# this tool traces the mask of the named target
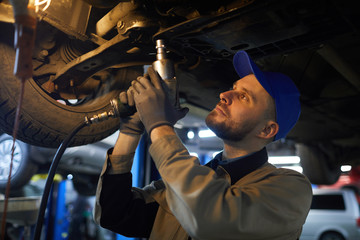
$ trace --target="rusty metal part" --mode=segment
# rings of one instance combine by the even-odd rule
[[[117,36],[95,49],[77,58],[70,62],[63,68],[58,71],[53,81],[60,89],[67,88],[69,85],[70,80],[73,80],[75,86],[81,85],[85,80],[94,74],[99,71],[115,65],[127,62],[129,66],[134,65],[138,65],[136,56],[139,54],[130,52],[128,51],[134,48],[134,44],[130,38],[119,35]],[[153,56],[144,55],[141,60],[143,62],[151,61],[155,58]],[[145,46],[141,49],[146,51],[146,47]]]
[[[146,18],[145,14],[140,14],[137,4],[133,2],[122,2],[110,13],[99,21],[98,25],[114,24],[119,26],[119,33],[109,40],[103,39],[99,33],[91,35],[92,41],[101,45],[95,49],[82,55],[78,55],[78,51],[68,47],[64,48],[62,52],[62,57],[67,64],[56,70],[56,75],[52,80],[56,90],[62,92],[67,89],[77,87],[84,83],[89,77],[102,70],[112,67],[121,65],[121,67],[132,66],[153,62],[155,56],[148,55],[154,51],[150,37],[156,32],[159,27],[151,20]],[[126,16],[121,20],[118,18],[125,14]],[[138,9],[135,11],[132,9]],[[111,20],[116,19],[116,21]]]
[[[90,16],[91,6],[87,3],[83,1],[73,0],[68,0],[66,1],[52,1],[48,9],[44,12],[39,12],[38,17],[52,25],[65,33],[83,41],[89,38],[86,34],[86,30],[88,25],[88,20]]]
[[[134,1],[131,1],[127,2],[121,2],[110,11],[96,23],[96,34],[101,37],[102,37],[107,34],[110,30],[114,29],[120,21],[118,20],[128,15],[130,11],[131,12],[135,10],[139,7],[139,3]]]
[[[158,25],[154,22],[150,20],[140,12],[133,12],[132,16],[128,15],[123,18],[119,19],[118,23],[117,21],[116,29],[119,34],[125,35],[130,34],[132,30],[137,29],[143,29],[145,28],[150,29],[150,32],[154,32],[158,29]]]
[[[40,11],[36,14],[38,18],[47,22],[63,32],[69,35],[73,36],[78,39],[87,40],[86,30],[88,25],[88,21],[90,16],[91,6],[87,3],[83,1],[73,0],[68,0],[66,1],[52,1],[49,7],[44,11]],[[4,22],[13,23],[15,22],[11,5],[0,1],[0,21]]]
[[[89,40],[98,45],[101,45],[105,43],[106,41],[107,43],[107,40],[93,33],[90,34],[90,38]]]
[[[190,19],[181,23],[162,30],[154,35],[154,39],[171,39],[180,36],[184,34],[194,33],[198,33],[205,29],[214,27],[221,22],[225,21],[243,14],[242,10],[245,6],[249,5],[255,1],[253,0],[244,0],[242,1],[237,1],[233,4],[228,6],[223,6],[219,8],[217,12],[209,16],[201,16]]]
[[[119,34],[112,39],[103,44],[97,48],[71,61],[62,68],[58,70],[53,80],[52,80],[59,90],[68,88],[72,79],[74,87],[79,86],[87,79],[94,74],[104,69],[121,64],[123,67],[141,65],[148,62],[148,63],[153,61],[155,56],[148,55],[149,52],[154,52],[152,44],[147,44],[143,45],[138,43],[136,45],[133,41],[134,39],[128,36],[123,36]],[[137,51],[133,50],[137,48]]]
[[[76,39],[69,39],[61,45],[60,50],[60,55],[62,59],[65,63],[68,63],[80,56],[94,49],[94,45],[88,41],[86,42],[81,41]]]
[[[14,17],[13,10],[12,6],[8,3],[1,1],[0,4],[0,21],[2,22],[13,23],[15,22]]]
[[[120,1],[116,0],[84,0],[84,1],[93,6],[99,8],[108,8],[113,7]]]

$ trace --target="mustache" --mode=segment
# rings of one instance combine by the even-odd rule
[[[220,102],[216,105],[215,109],[216,108],[217,108],[223,112],[226,116],[229,116],[229,113],[227,108],[226,105]]]

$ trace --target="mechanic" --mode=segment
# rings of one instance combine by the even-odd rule
[[[220,94],[220,101],[206,118],[206,123],[224,143],[224,150],[205,166],[200,165],[198,158],[191,156],[173,129],[173,124],[187,113],[187,109],[176,110],[168,100],[162,86],[160,77],[152,68],[148,68],[148,74],[133,81],[128,91],[120,94],[120,100],[137,107],[137,113],[121,121],[119,137],[113,149],[109,150],[107,159],[99,180],[94,216],[96,221],[103,227],[126,236],[141,237],[152,239],[266,239],[287,240],[298,239],[310,207],[312,196],[311,184],[305,176],[293,170],[277,168],[269,163],[265,146],[273,141],[285,137],[296,122],[300,113],[299,93],[292,81],[286,76],[280,73],[262,72],[243,50],[234,55],[234,66],[240,78],[233,84],[233,88]],[[149,151],[162,178],[141,189],[132,187],[131,169],[134,153],[144,128],[150,137],[151,143]]]

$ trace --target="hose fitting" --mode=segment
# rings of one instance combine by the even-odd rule
[[[93,123],[98,123],[106,120],[110,118],[111,117],[116,117],[116,116],[113,110],[111,110],[107,112],[106,111],[92,116],[92,117],[85,116],[85,121],[86,125],[89,125]]]

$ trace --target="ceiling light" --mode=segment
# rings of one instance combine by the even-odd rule
[[[195,133],[192,131],[188,131],[187,135],[188,139],[193,139],[195,137]]]
[[[298,156],[270,156],[269,159],[269,163],[274,164],[299,164],[300,162],[300,157]]]
[[[200,130],[198,134],[200,138],[214,137],[216,136],[215,133],[208,129],[206,130]]]

